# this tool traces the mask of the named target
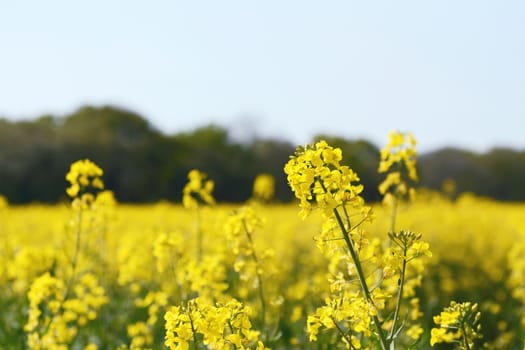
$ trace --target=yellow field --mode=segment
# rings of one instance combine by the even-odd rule
[[[442,349],[525,349],[525,204],[504,204],[464,193],[453,201],[445,195],[423,190],[416,191],[415,142],[410,134],[391,133],[389,143],[381,152],[380,172],[386,175],[379,187],[384,202],[369,207],[360,194],[364,190],[356,173],[342,162],[342,152],[322,141],[298,150],[284,167],[288,182],[298,201],[290,204],[271,203],[275,179],[263,173],[254,181],[253,198],[246,203],[235,205],[216,204],[213,195],[214,182],[196,169],[189,172],[181,204],[118,205],[110,191],[103,191],[102,169],[88,159],[75,162],[66,176],[71,202],[53,206],[10,206],[0,196],[0,342],[2,349],[120,349],[217,349],[221,350],[310,349],[424,349],[434,347]]]
[[[75,285],[81,275],[93,273],[104,292],[105,300],[90,307],[94,314],[77,323],[83,312],[77,311],[67,323],[75,334],[65,342],[67,348],[97,347],[101,349],[124,348],[163,348],[165,333],[164,315],[171,307],[198,295],[219,301],[230,295],[251,308],[252,327],[264,333],[265,345],[272,348],[330,348],[328,339],[322,344],[309,341],[305,321],[330,293],[328,261],[316,247],[315,237],[319,235],[322,223],[321,215],[314,215],[304,220],[299,217],[297,205],[257,205],[256,212],[263,222],[252,232],[254,249],[258,254],[265,298],[265,330],[261,329],[261,309],[256,274],[250,270],[250,260],[243,258],[228,229],[227,219],[241,206],[223,205],[201,208],[198,213],[176,205],[160,203],[153,205],[111,205],[83,212]],[[436,195],[420,195],[419,202],[399,206],[397,227],[421,233],[434,255],[428,259],[421,286],[416,289],[423,315],[419,321],[424,330],[417,348],[428,348],[432,317],[452,300],[479,302],[484,341],[499,349],[523,348],[523,311],[525,276],[525,204],[503,204],[466,195],[453,202]],[[46,271],[67,283],[75,247],[76,214],[68,205],[45,206],[33,205],[20,207],[4,207],[1,212],[1,313],[0,342],[5,349],[23,349],[30,333],[23,328],[28,322],[28,293],[33,282]],[[366,227],[373,237],[386,238],[391,210],[378,205],[373,208],[376,219]],[[199,255],[197,233],[200,229],[202,237],[202,250]],[[54,314],[41,305],[42,312],[50,317]],[[42,334],[48,331],[40,326],[36,330]]]

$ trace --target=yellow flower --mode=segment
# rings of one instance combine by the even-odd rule
[[[323,140],[318,142],[313,146],[298,147],[295,153],[284,167],[288,182],[296,197],[300,200],[301,215],[304,219],[314,208],[314,204],[326,214],[331,215],[333,209],[348,204],[358,208],[362,207],[364,202],[360,195],[363,190],[363,186],[355,183],[359,182],[359,178],[355,172],[347,166],[339,165],[342,158],[342,150],[331,147]]]
[[[89,159],[82,160],[79,160],[71,164],[69,172],[66,175],[66,179],[71,185],[65,190],[69,196],[73,198],[77,197],[82,192],[86,191],[90,186],[94,189],[103,189],[104,185],[101,177],[103,174],[103,170],[97,165]]]
[[[240,334],[241,333],[237,332],[227,336],[227,340],[234,344],[237,348],[239,348],[243,347],[242,343],[242,339]]]
[[[270,348],[265,347],[262,341],[258,341],[257,343],[257,347],[256,350],[270,350]]]
[[[437,316],[434,316],[434,322],[443,326],[449,326],[453,325],[458,322],[458,319],[460,315],[459,311],[455,310],[451,311],[445,311],[441,312],[441,314]]]
[[[445,343],[452,343],[456,341],[460,336],[459,332],[450,332],[445,328],[432,328],[431,333],[431,337],[430,342],[431,346],[434,346],[435,344],[444,342]]]
[[[166,331],[165,344],[172,349],[176,349],[187,348],[189,342],[202,337],[202,344],[211,349],[229,349],[231,344],[235,345],[237,349],[245,349],[247,344],[258,342],[258,348],[264,349],[263,343],[259,341],[260,332],[252,330],[249,318],[251,311],[240,302],[233,298],[229,300],[224,304],[220,303],[213,305],[204,299],[199,297],[189,301],[187,304],[181,307],[172,307],[165,315],[166,324],[165,325]]]
[[[309,334],[309,341],[313,342],[317,340],[317,336],[319,332],[319,329],[322,325],[317,315],[309,315],[307,318],[307,331]]]
[[[192,209],[196,209],[200,203],[210,205],[215,203],[212,193],[214,188],[214,182],[208,179],[206,174],[194,169],[188,173],[188,182],[185,186],[183,190],[183,203],[184,207]]]
[[[415,340],[419,339],[421,334],[423,333],[423,329],[421,326],[417,325],[413,325],[406,331],[406,335]]]
[[[396,198],[401,197],[409,197],[410,201],[414,197],[413,188],[409,186],[409,182],[414,183],[418,181],[418,177],[416,167],[416,161],[417,153],[415,149],[416,141],[411,133],[404,133],[393,131],[389,133],[389,139],[387,144],[380,152],[380,163],[378,169],[378,173],[385,173],[391,171],[379,186],[379,192],[385,196],[384,204],[388,204],[392,202],[392,198],[386,198],[390,194]]]
[[[34,280],[28,293],[28,297],[30,306],[29,310],[28,321],[24,327],[25,331],[30,332],[34,331],[38,327],[41,320],[41,316],[43,316],[40,305],[52,302],[55,300],[61,302],[63,299],[63,295],[65,287],[63,281],[52,276],[47,272]],[[56,312],[59,310],[52,310]]]
[[[449,343],[455,342],[460,344],[460,348],[472,349],[475,339],[481,338],[480,332],[481,328],[479,323],[480,315],[477,304],[473,304],[469,302],[459,303],[452,301],[449,306],[444,308],[440,315],[434,316],[434,322],[440,327],[431,329],[431,337],[430,341],[431,345],[442,342]]]
[[[255,180],[253,186],[253,198],[259,199],[263,201],[267,201],[271,200],[274,195],[275,187],[275,181],[274,177],[270,174],[263,173],[258,175]]]

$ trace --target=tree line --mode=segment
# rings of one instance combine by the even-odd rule
[[[206,125],[190,131],[168,135],[158,130],[143,117],[131,111],[110,106],[98,107],[86,106],[65,117],[46,115],[33,120],[14,122],[0,118],[0,192],[12,203],[55,202],[65,198],[65,175],[73,161],[84,158],[91,159],[103,168],[106,188],[113,190],[119,202],[152,202],[160,200],[180,201],[187,174],[192,169],[198,169],[208,174],[215,182],[214,195],[219,202],[242,202],[250,197],[254,178],[261,173],[269,173],[275,177],[275,196],[277,201],[290,201],[293,195],[287,185],[283,167],[297,146],[278,138],[235,141],[226,128],[216,125]],[[509,149],[495,149],[482,155],[463,150],[448,148],[421,155],[418,164],[422,186],[440,190],[444,181],[450,179],[454,180],[456,193],[468,191],[502,200],[525,200],[525,152]],[[359,175],[365,187],[364,198],[374,202],[380,199],[377,189],[381,176],[376,172],[379,161],[379,147],[365,140],[353,140],[327,135],[318,135],[314,139],[324,139],[343,150],[344,163],[350,165]]]

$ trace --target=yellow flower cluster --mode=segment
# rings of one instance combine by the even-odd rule
[[[253,198],[264,202],[268,202],[273,198],[275,189],[275,178],[270,174],[264,173],[260,174],[255,178],[253,186],[252,194]]]
[[[184,249],[184,241],[183,237],[179,234],[171,233],[173,234],[161,233],[154,242],[153,255],[156,261],[156,265],[158,273],[162,273],[167,270],[174,270],[175,266],[175,260],[181,256]]]
[[[189,343],[197,343],[199,338],[202,337],[202,342],[208,349],[229,350],[232,346],[236,349],[242,350],[246,349],[267,350],[260,338],[260,332],[252,330],[250,319],[251,310],[237,300],[232,299],[222,304],[212,305],[200,298],[190,299],[185,306],[174,306],[165,314],[165,322],[166,334],[165,345],[172,349],[189,349]]]
[[[378,171],[381,173],[387,172],[392,167],[404,165],[408,173],[409,178],[416,182],[418,179],[416,168],[416,161],[417,153],[415,149],[416,141],[412,133],[403,133],[396,131],[391,131],[388,136],[388,143],[380,152],[380,162]]]
[[[43,264],[30,274],[42,273],[33,280],[27,295],[30,302],[27,322],[24,327],[27,336],[29,349],[68,349],[72,346],[77,347],[81,345],[88,349],[96,349],[96,344],[78,335],[80,330],[87,326],[88,322],[94,320],[102,306],[108,303],[108,298],[104,289],[99,283],[97,275],[92,271],[96,269],[89,261],[96,255],[99,259],[104,257],[100,247],[104,245],[103,229],[107,216],[97,217],[96,212],[106,212],[114,204],[112,193],[99,192],[100,198],[89,191],[103,189],[104,185],[101,179],[103,171],[94,163],[87,159],[73,163],[66,177],[70,184],[67,192],[73,199],[74,217],[67,228],[73,228],[74,234],[59,244],[67,251],[54,250],[48,257],[40,251],[37,255]],[[24,263],[29,258],[33,264],[39,260],[33,259],[27,254],[33,254],[30,248],[18,255],[20,263]],[[84,228],[87,220],[91,232],[96,234],[91,237],[84,237],[88,230]],[[82,217],[87,208],[91,209],[89,217]],[[81,260],[83,265],[81,270],[79,267]],[[98,249],[97,253],[93,253],[94,249]]]
[[[25,294],[28,290],[32,282],[38,277],[51,269],[55,261],[59,258],[57,252],[49,247],[39,248],[27,246],[18,250],[14,255],[12,260],[6,266],[6,274],[4,275],[7,279],[15,281],[12,287],[17,293]]]
[[[373,322],[372,317],[378,314],[375,307],[368,302],[356,292],[351,293],[345,292],[335,297],[329,298],[325,301],[326,305],[317,309],[314,315],[309,315],[307,321],[307,329],[309,333],[309,341],[318,341],[319,329],[321,326],[327,329],[336,329],[340,334],[340,336],[347,349],[361,348],[361,338],[372,336]]]
[[[139,349],[150,348],[153,344],[153,338],[154,328],[156,325],[158,320],[159,314],[163,313],[168,303],[169,296],[165,292],[161,291],[155,292],[150,290],[144,298],[137,298],[134,303],[138,308],[147,308],[148,318],[146,322],[141,321],[129,324],[127,328],[127,333],[131,340],[130,345],[130,349]]]
[[[246,232],[252,232],[264,225],[264,220],[258,213],[253,205],[246,205],[232,212],[228,218],[226,223],[225,230],[227,234],[229,239],[233,239],[239,236],[245,236]],[[235,248],[234,252],[238,252],[240,248],[238,245],[233,248]]]
[[[263,219],[258,215],[252,206],[245,206],[231,214],[226,223],[225,228],[226,236],[235,258],[234,268],[240,275],[241,280],[248,282],[248,284],[259,288],[261,283],[261,274],[271,263],[267,261],[261,261],[261,257],[270,254],[260,254],[255,246],[252,235],[256,229],[262,227],[263,223]]]
[[[335,331],[348,350],[376,343],[381,349],[394,348],[395,343],[408,345],[419,338],[423,331],[416,322],[420,316],[419,299],[415,297],[415,288],[421,285],[424,262],[417,258],[424,255],[430,257],[429,244],[420,240],[421,235],[410,231],[390,232],[390,244],[386,245],[376,238],[370,239],[368,232],[362,227],[365,222],[370,222],[372,218],[371,212],[360,195],[364,187],[358,183],[359,177],[348,167],[340,164],[342,153],[340,149],[334,149],[324,141],[320,141],[313,146],[299,147],[285,167],[289,184],[299,201],[305,218],[315,204],[323,210],[324,218],[321,235],[317,237],[317,244],[329,260],[330,286],[331,296],[325,299],[325,306],[317,308],[315,314],[308,317],[308,328],[311,341],[317,341],[320,327]],[[415,151],[411,148],[403,148],[404,136],[400,138],[399,134],[391,134],[390,146],[382,152],[382,169],[388,170],[392,164],[402,162],[408,167],[410,176],[415,176]],[[400,325],[401,313],[408,322]],[[393,317],[387,321],[383,315],[390,313]],[[406,328],[406,337],[400,333]]]
[[[349,204],[355,207],[362,207],[364,202],[360,194],[364,187],[359,184],[352,184],[359,181],[357,174],[347,166],[341,165],[342,155],[341,149],[329,146],[326,141],[319,141],[314,146],[298,147],[295,153],[287,163],[284,168],[290,186],[296,197],[300,200],[301,214],[303,218],[307,217],[316,204],[328,216],[332,215],[332,210],[343,205]]]
[[[78,332],[78,327],[82,327],[90,320],[94,320],[100,307],[108,302],[105,292],[98,284],[96,277],[91,274],[83,275],[74,289],[74,297],[67,297],[67,288],[61,279],[51,276],[48,271],[34,281],[28,293],[28,298],[30,303],[28,320],[23,329],[28,333],[28,347],[33,350],[58,349],[68,349],[70,344]]]
[[[86,195],[92,199],[93,199],[93,195],[88,193],[89,189],[104,189],[104,184],[100,177],[103,175],[103,170],[97,165],[89,159],[85,159],[83,160],[79,160],[71,164],[69,172],[66,175],[66,179],[70,185],[66,191],[69,196],[73,198],[77,198]]]
[[[65,286],[62,280],[52,276],[47,272],[35,279],[28,293],[29,305],[28,320],[23,329],[28,333],[28,345],[30,349],[40,350],[49,347],[59,348],[62,346],[67,349],[66,345],[75,334],[68,330],[64,320],[59,316],[64,296]]]
[[[239,296],[246,298],[251,290],[256,290],[259,299],[261,327],[264,328],[267,326],[267,307],[274,306],[274,313],[278,314],[278,308],[282,302],[276,301],[283,298],[275,292],[275,288],[270,289],[265,282],[271,282],[271,278],[278,270],[274,257],[274,253],[273,249],[261,249],[256,244],[253,237],[255,230],[262,227],[264,222],[253,205],[247,205],[232,213],[226,222],[225,229],[228,242],[235,257],[233,268],[237,272],[242,283],[238,291]]]
[[[412,200],[415,194],[414,189],[410,186],[410,182],[417,182],[418,178],[416,166],[416,161],[417,153],[415,148],[416,144],[416,140],[411,133],[403,133],[396,131],[391,131],[388,136],[388,143],[380,152],[380,163],[378,169],[379,173],[388,173],[386,177],[379,186],[379,191],[384,197],[384,203],[392,203],[393,200],[409,195]]]
[[[96,319],[98,310],[104,305],[109,302],[104,289],[99,284],[97,277],[91,273],[86,273],[80,277],[79,281],[73,287],[73,292],[74,298],[70,297],[65,300],[63,304],[64,314],[64,318],[69,322],[75,321],[80,326],[84,326],[89,321]]]
[[[184,207],[192,209],[196,209],[200,204],[210,204],[210,205],[215,203],[212,193],[214,188],[214,182],[208,179],[206,174],[195,169],[188,172],[188,182],[185,186],[183,190],[183,203]]]
[[[388,233],[391,239],[392,245],[386,249],[383,258],[383,276],[388,282],[391,278],[389,289],[397,289],[397,279],[400,274],[404,274],[404,293],[408,296],[415,296],[415,288],[421,285],[421,279],[424,268],[423,260],[415,258],[424,256],[428,257],[432,257],[432,252],[430,251],[428,242],[421,241],[421,235],[410,231],[401,230],[399,233]]]
[[[480,336],[481,326],[479,322],[481,315],[478,309],[478,304],[469,302],[459,303],[452,301],[448,307],[444,308],[440,315],[434,316],[434,322],[440,327],[436,328],[432,328],[430,343],[432,346],[438,343],[453,343],[458,349],[463,350],[473,349],[475,340],[482,337]]]
[[[425,255],[431,258],[432,254],[429,248],[429,244],[426,242],[422,242],[421,239],[422,235],[411,231],[406,230],[402,230],[398,232],[391,232],[388,234],[394,244],[403,251],[404,257],[408,262],[421,255]],[[393,251],[392,254],[396,254]]]

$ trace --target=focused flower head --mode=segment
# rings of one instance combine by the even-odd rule
[[[364,201],[360,194],[363,190],[363,186],[359,183],[359,178],[355,172],[347,166],[341,165],[342,155],[341,149],[331,147],[323,140],[318,142],[313,146],[298,147],[295,153],[285,166],[284,170],[287,175],[288,182],[296,197],[300,200],[301,214],[305,218],[313,208],[313,203],[330,215],[332,210],[343,205],[350,204],[355,207],[363,207]]]

